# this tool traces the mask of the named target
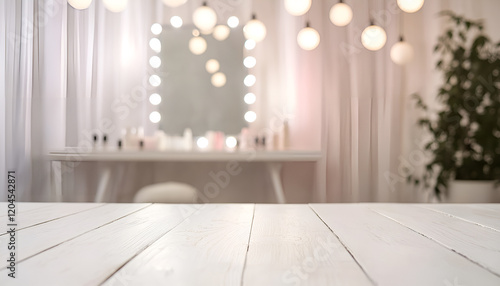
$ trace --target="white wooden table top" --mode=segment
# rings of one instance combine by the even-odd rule
[[[321,151],[315,151],[285,150],[282,151],[250,150],[224,151],[152,151],[146,150],[142,151],[136,150],[96,149],[91,152],[79,150],[74,148],[67,148],[69,149],[49,152],[48,159],[54,161],[143,161],[150,162],[173,161],[193,161],[197,162],[202,161],[229,161],[233,160],[238,161],[261,162],[314,162],[321,159]]]
[[[7,248],[10,238],[7,232],[7,203],[0,203],[0,221],[4,226],[0,231],[0,285],[259,285],[438,285],[447,286],[500,285],[500,204],[471,205],[353,204],[274,205],[268,204],[217,204],[197,205],[141,204],[17,203],[16,263],[16,279],[8,277]]]

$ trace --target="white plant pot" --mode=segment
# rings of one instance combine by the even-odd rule
[[[444,202],[449,203],[493,203],[498,199],[496,194],[499,190],[495,190],[495,181],[464,180],[452,180],[449,185],[448,192],[445,198]]]

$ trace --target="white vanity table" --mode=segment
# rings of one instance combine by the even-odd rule
[[[227,162],[231,161],[242,162],[262,162],[266,164],[268,173],[271,179],[276,198],[279,203],[285,203],[286,201],[282,185],[281,170],[283,162],[317,162],[321,157],[321,151],[296,151],[292,150],[282,151],[267,151],[251,150],[228,152],[230,151],[152,151],[130,150],[97,150],[90,152],[82,152],[77,149],[68,148],[64,150],[50,152],[48,158],[51,164],[51,176],[52,188],[55,200],[61,202],[63,201],[62,190],[62,173],[61,162],[169,162]],[[102,173],[95,198],[95,202],[103,202],[109,183],[112,170],[110,166]]]

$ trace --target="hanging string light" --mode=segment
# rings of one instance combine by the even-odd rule
[[[414,52],[412,47],[408,42],[404,41],[403,32],[404,28],[403,24],[403,15],[400,15],[400,36],[399,41],[392,46],[390,53],[391,58],[393,62],[399,65],[404,65],[410,62],[413,58]]]
[[[128,0],[103,0],[103,3],[106,8],[110,11],[116,13],[122,12],[122,11],[126,9],[128,2]]]
[[[243,30],[245,38],[253,40],[258,43],[262,41],[266,36],[267,32],[266,26],[260,21],[256,19],[256,14],[253,14],[251,20],[244,26]]]
[[[370,26],[366,27],[363,31],[361,37],[361,42],[365,48],[372,51],[376,51],[382,48],[386,44],[387,36],[385,30],[381,27],[375,24],[373,19],[369,14],[370,21]],[[371,5],[369,5],[369,13],[370,15],[371,9]]]
[[[171,7],[177,7],[182,5],[188,1],[186,0],[163,0],[163,3],[168,6]]]
[[[211,8],[207,6],[207,2],[203,2],[202,6],[199,7],[194,11],[193,16],[193,21],[195,26],[202,31],[211,31],[215,26],[217,22],[217,16],[214,10]]]
[[[68,2],[74,9],[81,10],[87,9],[90,5],[92,1],[93,0],[68,0]]]
[[[330,20],[334,25],[339,26],[344,26],[348,25],[351,21],[353,17],[353,13],[351,7],[343,2],[343,0],[341,0],[336,4],[331,7],[329,15]]]
[[[416,12],[420,10],[424,3],[424,0],[397,0],[397,4],[401,10],[408,13],[412,13]]]
[[[299,16],[303,15],[308,12],[311,6],[312,1],[310,0],[284,0],[285,9],[287,12],[293,16]]]
[[[310,51],[311,50],[313,50],[319,45],[320,41],[320,36],[318,32],[314,29],[310,27],[310,22],[306,22],[306,27],[300,30],[297,36],[297,41],[299,45],[302,49]]]

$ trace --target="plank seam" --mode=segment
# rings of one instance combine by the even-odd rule
[[[470,262],[486,270],[494,275],[500,278],[500,274],[497,273],[493,271],[487,267],[473,260],[464,254],[463,254],[439,241],[428,236],[416,230],[415,230],[399,221],[387,215],[381,213],[373,209],[369,209],[376,213],[393,221],[414,232],[430,240],[444,248],[457,254],[463,257]]]
[[[248,240],[247,245],[247,249],[245,254],[245,258],[243,266],[240,285],[243,286],[244,280],[244,276],[246,268],[250,243],[253,227],[255,215],[256,208],[256,204],[254,204],[253,211],[252,219],[250,228]]]
[[[38,223],[28,226],[20,228],[19,228],[15,231],[20,231],[26,229],[43,224],[57,220],[63,218],[74,215],[84,212],[96,209],[97,208],[102,207],[106,204],[101,204],[94,207],[78,211],[79,212],[72,213],[62,216],[48,220]],[[0,236],[6,235],[7,233],[6,231],[5,233],[1,233]]]
[[[374,279],[370,276],[364,268],[355,257],[354,255],[346,245],[343,241],[334,231],[321,217],[311,205],[312,204],[308,204],[309,207],[323,223],[332,233],[339,241],[341,244],[353,259],[363,272],[371,283],[374,285],[378,285]]]
[[[99,285],[103,285],[105,283],[124,267],[131,261],[143,252],[148,248],[154,244],[159,240],[162,238],[181,224],[187,220],[196,213],[197,213],[204,208],[207,205],[203,205],[203,206],[192,213],[185,218],[177,224],[163,234],[158,237],[158,238],[137,251],[131,258],[127,260],[121,265],[113,272],[100,283],[99,284]]]
[[[444,211],[435,209],[429,207],[421,206],[417,206],[417,207],[429,210],[445,215],[470,223],[475,225],[493,230],[497,232],[500,232],[500,230],[494,228],[490,226],[484,225],[480,223],[473,221],[467,219],[459,216],[458,215],[454,215]]]
[[[45,249],[18,261],[18,264],[23,262],[38,255],[58,246],[75,239],[92,231],[94,231],[102,227],[117,221],[144,209],[151,206],[151,204],[149,204],[139,209],[117,218],[110,221],[102,225],[87,231],[76,236],[59,243]],[[0,267],[0,271],[5,269],[8,267]],[[91,208],[94,209],[96,208]]]

